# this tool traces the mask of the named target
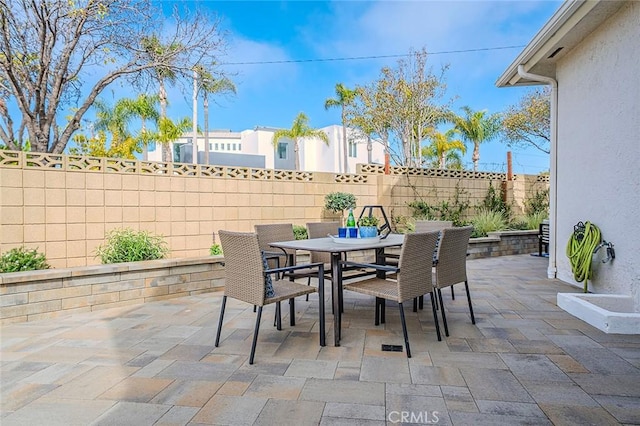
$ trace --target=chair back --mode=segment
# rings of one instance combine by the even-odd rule
[[[256,233],[245,233],[220,230],[219,235],[223,251],[225,267],[225,284],[224,295],[255,305],[263,307],[265,299],[265,272],[262,257]]]
[[[466,263],[469,240],[474,226],[468,226],[466,227],[456,227],[443,229],[437,253],[436,276],[436,286],[440,288],[467,281]]]
[[[433,290],[431,253],[434,252],[439,233],[435,231],[427,233],[410,233],[405,235],[404,242],[401,249],[399,261],[399,265],[400,271],[397,276],[398,293],[400,301],[408,300],[428,293]]]
[[[307,228],[308,238],[310,239],[327,237],[328,234],[337,235],[340,222],[334,221],[330,222],[315,222],[306,224]],[[310,263],[320,263],[329,264],[331,261],[331,254],[324,252],[312,252],[310,254]]]
[[[453,226],[453,221],[429,220],[417,220],[415,224],[415,232],[425,232],[440,231],[446,228],[449,228]]]
[[[276,252],[282,250],[270,246],[270,243],[280,241],[290,241],[296,239],[293,230],[293,225],[290,223],[277,223],[275,224],[260,224],[254,226],[257,236],[260,249],[266,251]],[[291,266],[295,263],[295,257],[296,253],[295,250],[288,249],[284,249],[284,252],[290,257],[293,262]],[[281,268],[285,266],[284,264],[280,264]],[[271,267],[275,267],[275,265],[271,265]]]

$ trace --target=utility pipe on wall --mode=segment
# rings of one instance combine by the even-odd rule
[[[549,253],[548,278],[556,278],[557,268],[557,134],[558,84],[556,80],[550,77],[535,74],[525,71],[524,64],[518,65],[518,75],[524,78],[534,81],[543,83],[551,86],[550,115],[550,183],[549,206],[550,223],[549,230]]]

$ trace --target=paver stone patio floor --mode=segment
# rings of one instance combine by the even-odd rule
[[[254,365],[247,364],[256,314],[249,305],[229,299],[220,346],[214,344],[222,293],[209,293],[0,327],[0,359],[1,425],[251,425],[373,425],[398,424],[481,425],[588,425],[640,424],[640,335],[608,335],[556,307],[557,292],[580,292],[578,288],[546,278],[547,259],[526,255],[468,260],[469,281],[477,324],[471,324],[463,285],[457,285],[455,301],[447,288],[443,293],[451,335],[438,343],[429,300],[418,314],[405,309],[413,358],[407,360],[405,352],[381,352],[381,344],[403,345],[398,306],[388,301],[385,326],[374,326],[373,298],[345,292],[342,346],[333,347],[331,306],[327,304],[327,347],[318,346],[317,293],[306,303],[302,297],[296,300],[296,327],[290,327],[284,303],[283,331],[273,328],[274,305],[265,308]]]

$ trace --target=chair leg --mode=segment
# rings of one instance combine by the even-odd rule
[[[418,299],[418,308],[421,310],[423,310],[424,306],[424,295],[420,295]]]
[[[382,324],[386,323],[386,301],[384,298],[380,298],[380,323]]]
[[[451,288],[451,292],[452,300],[455,300],[455,297],[454,288],[452,284]]]
[[[473,311],[472,305],[469,288],[468,283],[468,281],[465,281],[465,288],[467,296],[469,307],[472,323],[473,324],[475,324],[475,319]]]
[[[295,326],[295,300],[296,299],[292,298],[289,300],[290,318],[290,326]]]
[[[310,286],[311,284],[311,277],[308,277],[308,284],[306,285]],[[305,301],[309,301],[309,294],[306,294],[306,296]]]
[[[253,311],[255,314],[257,306],[255,304],[253,307]]]
[[[404,313],[403,305],[400,301],[399,305],[400,315],[404,338],[407,355],[407,358],[411,358],[410,346],[409,343],[408,334],[406,326],[405,316]]]
[[[281,302],[276,302],[276,326],[278,331],[282,330],[281,317]]]
[[[226,306],[227,296],[223,296],[220,313],[219,320],[215,342],[215,347],[218,347],[219,343],[219,342],[223,320],[225,308]]]
[[[443,323],[445,331],[445,336],[449,336],[448,326],[447,323],[445,311],[443,301],[441,289],[437,289],[438,297],[440,304],[441,310],[441,314],[443,319]]]
[[[259,306],[258,308],[256,322],[252,344],[249,362],[249,363],[253,365],[256,346],[261,318],[263,306]]]
[[[380,298],[376,297],[375,302],[375,319],[374,323],[376,327],[377,326],[380,324]]]
[[[413,301],[413,312],[417,312],[418,310],[418,298],[414,298]]]
[[[436,330],[438,341],[441,341],[441,335],[438,318],[437,316],[436,303],[436,299],[434,296],[433,292],[434,291],[430,292],[430,296],[431,300],[432,308]]]

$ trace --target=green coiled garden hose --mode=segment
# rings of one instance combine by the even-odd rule
[[[601,232],[598,227],[587,221],[585,224],[580,223],[574,227],[574,231],[569,240],[566,249],[566,253],[570,261],[574,278],[578,282],[584,282],[584,292],[587,292],[588,279],[590,279],[592,274],[592,257],[595,249],[601,241]]]

